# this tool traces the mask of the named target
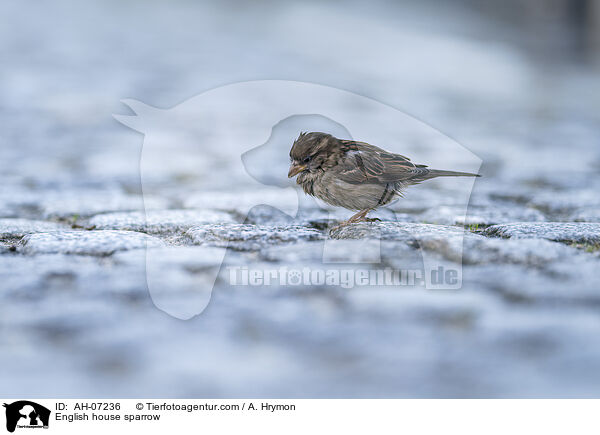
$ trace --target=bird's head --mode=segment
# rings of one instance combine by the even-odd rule
[[[301,133],[294,142],[290,152],[291,165],[287,176],[290,178],[302,173],[309,172],[314,172],[325,167],[332,164],[332,157],[335,153],[338,146],[338,139],[327,133],[314,132],[308,133]]]

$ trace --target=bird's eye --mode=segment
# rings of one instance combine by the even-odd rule
[[[309,156],[303,159],[303,163],[307,163],[310,162],[311,158],[311,156]]]

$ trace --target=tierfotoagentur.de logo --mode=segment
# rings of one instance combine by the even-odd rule
[[[51,411],[45,407],[35,402],[25,400],[21,400],[8,404],[4,403],[6,419],[6,427],[7,431],[12,433],[17,429],[31,429],[42,428],[47,429],[49,426],[49,422]]]

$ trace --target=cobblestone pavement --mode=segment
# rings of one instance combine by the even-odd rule
[[[10,397],[118,396],[223,397],[229,396],[327,397],[597,397],[600,392],[600,273],[600,81],[583,66],[555,60],[542,60],[504,41],[507,31],[465,11],[376,3],[366,11],[358,3],[342,8],[316,2],[287,7],[271,1],[252,8],[226,3],[216,7],[187,2],[61,2],[31,6],[2,3],[0,94],[1,149],[0,239],[0,395]],[[452,186],[434,182],[413,188],[405,198],[377,214],[383,222],[348,226],[329,236],[326,226],[349,216],[344,210],[326,210],[300,194],[300,211],[295,218],[270,207],[254,207],[247,217],[242,211],[272,193],[236,185],[218,192],[189,194],[195,175],[173,171],[185,156],[172,156],[142,198],[139,167],[142,136],[117,123],[110,115],[127,111],[118,101],[129,96],[167,108],[204,90],[231,82],[267,78],[313,81],[367,95],[398,107],[457,140],[483,159],[482,178],[476,181],[466,218],[454,200]],[[363,242],[381,236],[381,262],[390,268],[422,267],[423,251],[447,267],[464,264],[461,290],[429,291],[419,286],[230,286],[226,266],[285,267],[321,266],[324,243],[332,255],[362,261],[371,255]],[[146,285],[146,252],[153,251],[164,297],[183,307],[212,284],[211,269],[220,247],[229,246],[208,307],[201,315],[182,322],[155,308]],[[216,178],[226,178],[226,157],[216,153],[209,162]],[[294,25],[311,19],[313,33]]]

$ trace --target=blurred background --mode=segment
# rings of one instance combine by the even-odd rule
[[[153,307],[145,285],[143,247],[151,230],[136,231],[118,222],[106,227],[136,234],[111,233],[69,249],[69,238],[54,231],[82,231],[97,215],[143,211],[139,166],[143,136],[118,123],[111,114],[131,114],[119,100],[130,97],[160,108],[169,108],[206,90],[241,81],[271,79],[306,81],[341,88],[392,105],[444,133],[483,159],[482,179],[476,183],[471,209],[481,226],[517,221],[600,222],[600,2],[595,0],[417,1],[198,2],[194,1],[4,1],[0,5],[0,397],[122,396],[219,397],[246,396],[309,397],[593,397],[598,396],[600,351],[595,338],[600,331],[598,257],[595,246],[582,249],[553,242],[503,244],[475,251],[464,271],[464,290],[450,295],[387,289],[263,289],[254,294],[220,284],[206,313],[185,323],[169,317]],[[417,196],[402,211],[406,220],[457,225],[451,208],[433,188],[422,204]],[[168,179],[151,199],[154,209],[171,210],[189,207],[177,188],[177,179]],[[286,254],[266,246],[230,255],[236,263],[286,261]],[[168,245],[175,235],[157,230],[151,236]],[[188,279],[184,274],[171,278],[176,284]],[[114,255],[108,244],[124,251]]]

